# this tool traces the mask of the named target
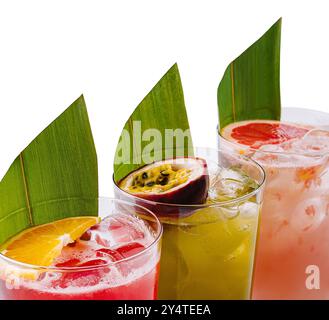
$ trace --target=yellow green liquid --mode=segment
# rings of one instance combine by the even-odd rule
[[[251,294],[251,287],[255,247],[256,242],[259,212],[259,205],[250,200],[240,206],[239,211],[234,208],[202,208],[185,218],[173,219],[167,218],[163,220],[164,226],[164,232],[162,246],[162,254],[160,270],[159,299],[249,299]]]

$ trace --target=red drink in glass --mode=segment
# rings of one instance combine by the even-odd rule
[[[51,267],[35,267],[10,260],[4,256],[0,256],[0,272],[1,276],[0,285],[0,299],[13,300],[129,300],[142,299],[151,300],[157,298],[158,278],[160,251],[161,226],[157,218],[144,208],[109,199],[112,206],[119,204],[115,209],[118,211],[103,219],[99,224],[92,227],[76,242],[63,248],[60,256],[56,258]],[[137,209],[138,213],[131,214],[132,209]],[[127,207],[131,209],[127,212]]]

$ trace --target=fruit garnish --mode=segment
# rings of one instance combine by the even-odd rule
[[[221,130],[221,135],[228,140],[257,149],[263,145],[274,144],[278,144],[297,138],[302,138],[310,129],[310,128],[294,124],[277,121],[267,120],[253,120],[251,121],[244,121],[232,123]]]
[[[122,180],[118,184],[121,189],[138,197],[149,200],[163,203],[184,204],[200,204],[205,202],[207,197],[209,184],[209,178],[206,161],[200,158],[186,157],[187,158],[183,158],[169,159],[155,162],[133,172]]]
[[[1,247],[1,253],[7,257],[17,261],[38,266],[50,266],[53,262],[55,258],[59,256],[64,246],[74,242],[77,239],[87,230],[92,226],[100,222],[100,218],[96,217],[73,217],[60,220],[47,224],[37,226],[26,230],[11,239]]]

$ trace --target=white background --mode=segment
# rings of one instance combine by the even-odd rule
[[[220,1],[167,0],[163,1],[150,0],[84,1],[61,0],[51,1],[42,0],[0,1],[0,177],[4,175],[12,161],[26,145],[82,93],[84,93],[89,112],[98,154],[100,175],[100,195],[112,195],[111,177],[114,151],[124,123],[140,101],[173,63],[178,62],[182,78],[189,118],[195,145],[204,146],[216,146],[217,106],[216,98],[217,86],[227,65],[270,27],[279,17],[283,16],[281,63],[281,82],[282,104],[286,106],[297,106],[329,111],[328,93],[329,55],[329,24],[327,0],[299,1],[230,0]]]

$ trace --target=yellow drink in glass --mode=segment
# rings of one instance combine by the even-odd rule
[[[251,160],[235,154],[227,153],[212,149],[203,149],[199,148],[194,151],[195,156],[204,159],[207,163],[210,181],[207,203],[198,205],[158,203],[139,198],[122,190],[116,185],[115,192],[117,197],[145,206],[157,214],[164,227],[164,231],[162,243],[162,254],[160,266],[159,299],[249,299],[251,295],[252,279],[259,218],[262,196],[262,187],[264,180],[264,173],[261,167]]]

